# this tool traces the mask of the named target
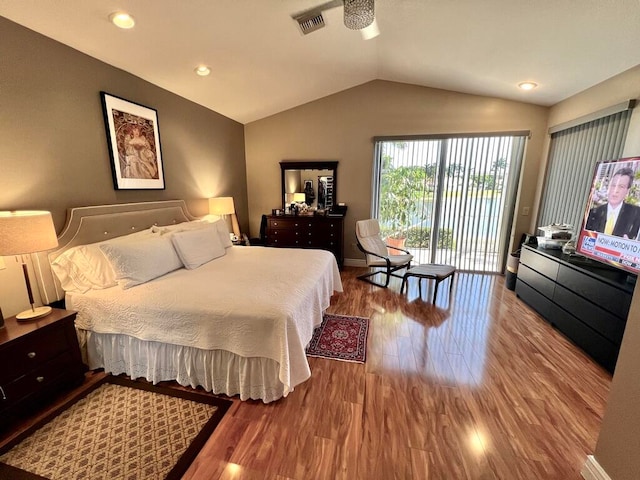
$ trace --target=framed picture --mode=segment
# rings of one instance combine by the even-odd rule
[[[164,189],[165,185],[161,151],[157,112],[156,110],[116,97],[105,92],[101,92],[106,131],[115,189]]]

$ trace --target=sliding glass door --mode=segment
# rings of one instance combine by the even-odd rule
[[[514,134],[376,139],[376,162],[374,170],[372,215],[379,220],[388,243],[402,245],[413,253],[417,263],[443,263],[455,265],[460,270],[483,272],[499,272],[503,270],[510,227],[512,220],[517,185],[527,132],[518,132]]]

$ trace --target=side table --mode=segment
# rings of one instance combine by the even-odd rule
[[[48,403],[53,397],[55,393],[82,383],[86,369],[82,361],[74,324],[76,312],[54,308],[49,315],[29,321],[17,321],[15,316],[5,319],[5,327],[0,330],[0,394],[0,426],[15,415],[19,415],[43,403]]]

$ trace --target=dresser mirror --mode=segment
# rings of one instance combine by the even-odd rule
[[[282,204],[284,212],[293,203],[300,203],[304,202],[311,211],[320,211],[331,210],[337,203],[336,199],[337,183],[337,173],[338,161],[280,161],[281,171]]]

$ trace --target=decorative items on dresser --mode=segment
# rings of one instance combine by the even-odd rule
[[[335,256],[340,269],[343,265],[343,248],[344,216],[338,216],[302,215],[298,216],[290,215],[268,215],[267,219],[265,245],[273,247],[314,248],[331,251]]]
[[[53,309],[48,316],[28,322],[18,322],[15,316],[5,319],[5,328],[0,330],[0,414],[0,428],[9,423],[14,417],[42,404],[46,404],[54,394],[83,382],[86,368],[82,361],[74,324],[76,312],[58,309]]]

